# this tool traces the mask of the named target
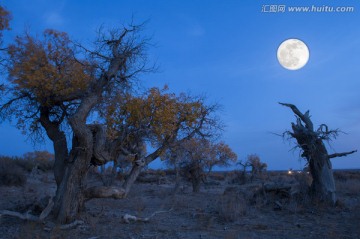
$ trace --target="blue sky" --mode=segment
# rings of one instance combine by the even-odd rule
[[[138,22],[149,20],[145,33],[150,35],[156,46],[150,49],[149,53],[152,60],[156,61],[160,68],[159,73],[141,76],[144,86],[162,86],[167,83],[171,90],[176,92],[189,91],[195,94],[206,94],[211,102],[219,102],[223,107],[221,117],[227,126],[223,138],[238,155],[239,159],[245,159],[248,154],[257,153],[263,161],[268,163],[270,169],[301,168],[298,151],[289,151],[294,146],[271,133],[281,133],[290,127],[290,122],[294,121],[293,113],[287,108],[280,106],[276,102],[284,102],[296,104],[300,110],[305,111],[309,109],[315,126],[325,122],[330,128],[339,128],[347,133],[334,140],[328,148],[330,152],[339,152],[360,149],[360,26],[360,2],[356,0],[341,1],[337,0],[310,0],[306,1],[288,0],[279,1],[271,0],[199,0],[195,1],[185,0],[168,1],[164,0],[83,1],[23,0],[14,0],[1,3],[13,13],[12,31],[6,33],[6,41],[30,27],[30,32],[40,34],[45,28],[52,28],[68,32],[76,40],[88,43],[95,37],[95,30],[102,24],[109,26],[129,22],[132,16]],[[276,58],[277,47],[287,38],[297,38],[303,40],[310,48],[310,59],[305,67],[297,71],[290,71],[281,67]],[[33,145],[17,130],[8,124],[1,124],[0,129],[0,155],[18,155],[34,150]],[[354,12],[318,12],[296,13],[287,11],[290,6],[313,6],[354,6]],[[357,153],[344,158],[333,159],[333,168],[360,168],[360,155]],[[268,13],[261,12],[263,5],[280,5],[285,5],[286,12]],[[45,146],[37,145],[35,149],[52,149],[49,143]]]

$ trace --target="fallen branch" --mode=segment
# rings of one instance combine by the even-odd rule
[[[121,199],[125,197],[125,191],[124,189],[120,187],[110,186],[95,186],[87,189],[86,189],[85,193],[87,200],[89,200],[93,198],[110,198]]]
[[[0,211],[0,216],[5,215],[11,216],[19,218],[23,220],[38,221],[43,221],[50,213],[54,205],[52,198],[50,198],[48,204],[45,208],[41,213],[39,217],[33,215],[28,212],[24,213],[15,212],[15,211],[4,210]]]
[[[71,229],[76,227],[76,226],[84,224],[84,221],[79,220],[75,220],[74,222],[67,224],[61,225],[59,228],[62,230]]]
[[[84,223],[84,221],[80,220],[76,220],[68,224],[58,225],[54,223],[50,222],[47,222],[47,224],[44,228],[44,230],[49,232],[50,231],[54,229],[54,228],[62,230],[72,229],[78,226],[79,225],[83,225]]]
[[[125,214],[122,218],[123,222],[128,224],[132,222],[149,222],[151,218],[155,216],[156,214],[165,213],[169,212],[173,210],[173,208],[169,209],[171,210],[163,211],[157,211],[152,214],[148,217],[143,218],[141,217],[137,217],[129,214]]]
[[[27,212],[25,213],[21,213],[7,210],[3,210],[1,211],[0,212],[0,216],[6,215],[15,217],[19,218],[23,220],[38,221],[39,221],[39,217],[33,215]]]

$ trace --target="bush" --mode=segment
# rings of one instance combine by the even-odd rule
[[[11,186],[23,186],[26,182],[27,179],[25,173],[23,169],[17,165],[16,160],[16,159],[9,157],[0,156],[0,185]]]
[[[229,191],[225,190],[224,194],[220,197],[217,204],[218,206],[219,217],[226,222],[233,222],[237,220],[241,217],[247,214],[247,207],[248,207],[245,195],[241,193],[234,191]]]
[[[35,152],[30,152],[26,153],[23,157],[25,162],[21,162],[26,168],[27,171],[32,171],[33,168],[36,167],[40,170],[44,172],[48,171],[53,169],[54,161],[54,155],[46,151],[33,151]]]
[[[218,173],[213,172],[209,174],[209,178],[215,180],[220,181],[224,181],[226,177],[225,173],[218,172]]]
[[[15,164],[22,169],[27,172],[31,172],[32,170],[35,166],[35,162],[32,160],[26,160],[22,158],[17,158],[13,159]]]

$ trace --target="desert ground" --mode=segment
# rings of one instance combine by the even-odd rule
[[[310,199],[305,192],[305,186],[311,180],[306,173],[266,172],[256,176],[251,180],[250,175],[244,175],[237,171],[215,172],[209,174],[201,187],[200,193],[193,193],[191,183],[183,178],[178,191],[174,194],[175,176],[173,171],[149,170],[140,176],[126,199],[93,199],[87,202],[84,211],[79,216],[79,224],[65,229],[55,223],[51,216],[41,223],[23,220],[12,216],[2,215],[0,219],[0,238],[77,238],[92,239],[117,238],[243,238],[360,238],[360,170],[338,170],[334,172],[337,188],[338,203],[331,207]],[[46,197],[54,196],[56,188],[52,172],[37,171],[26,174],[27,180],[23,186],[0,186],[0,210],[9,210],[23,213],[28,212],[37,216],[41,211],[42,205],[46,204]],[[89,184],[101,184],[105,176],[92,171],[88,176]],[[123,178],[120,174],[115,181],[115,185],[121,185]],[[131,215],[144,220],[145,221],[132,221]]]

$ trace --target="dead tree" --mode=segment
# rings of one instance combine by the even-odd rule
[[[310,190],[311,194],[316,198],[322,200],[320,201],[329,202],[335,205],[336,199],[336,191],[330,158],[346,156],[355,152],[358,150],[354,150],[349,152],[331,154],[329,155],[325,146],[324,142],[336,137],[339,133],[339,129],[333,130],[329,130],[327,125],[321,124],[317,130],[315,130],[308,111],[303,114],[294,104],[278,103],[284,106],[289,107],[293,112],[297,118],[296,123],[292,123],[292,132],[286,131],[283,135],[288,135],[292,138],[296,139],[298,148],[301,148],[302,152],[301,156],[306,159],[313,179]]]

